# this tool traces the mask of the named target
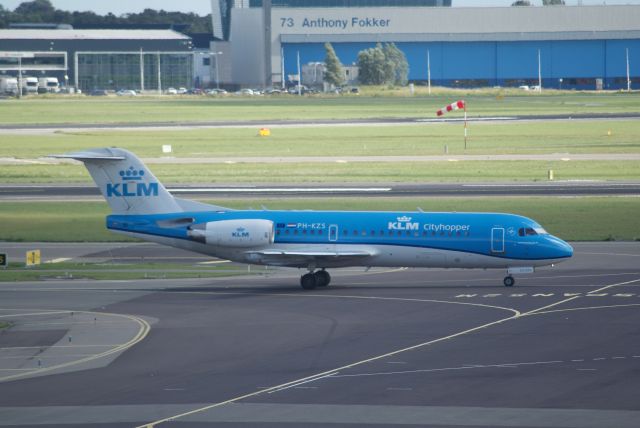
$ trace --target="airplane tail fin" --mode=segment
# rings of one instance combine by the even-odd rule
[[[118,148],[100,148],[51,156],[57,158],[68,158],[82,161],[114,213],[122,215],[151,214],[182,212],[183,210],[175,199],[139,159],[132,153],[126,150]]]

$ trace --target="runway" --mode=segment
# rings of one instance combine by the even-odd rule
[[[375,196],[398,197],[426,197],[527,196],[640,196],[640,182],[576,181],[544,182],[490,183],[417,183],[385,184],[372,186],[354,185],[275,185],[249,186],[233,185],[219,186],[191,184],[187,185],[167,185],[168,190],[176,197],[207,199],[249,197],[271,197],[275,196],[298,197]],[[19,200],[102,200],[99,191],[94,185],[0,185],[0,201]]]
[[[332,271],[334,281],[327,289],[304,292],[298,287],[298,272],[282,270],[267,275],[203,280],[91,281],[66,281],[0,284],[0,320],[12,320],[13,326],[0,333],[0,377],[15,376],[0,383],[0,426],[88,426],[128,427],[141,425],[251,427],[312,426],[325,427],[394,426],[539,427],[637,427],[640,409],[637,393],[640,388],[640,345],[637,340],[640,322],[640,243],[578,243],[572,260],[518,279],[512,290],[499,285],[504,272],[488,271],[379,269],[366,272],[354,269]],[[58,363],[48,358],[65,349],[65,371],[37,372]],[[88,345],[111,347],[132,343],[103,358]],[[110,327],[112,321],[130,326],[126,332]],[[15,377],[16,370],[21,364],[26,375]],[[39,357],[42,369],[32,365]],[[74,327],[78,333],[67,339]]]
[[[335,126],[370,126],[399,125],[433,123],[455,123],[464,120],[457,118],[382,117],[378,118],[368,118],[296,120],[239,120],[231,122],[227,121],[192,121],[187,123],[181,122],[148,122],[65,124],[0,124],[0,134],[5,133],[9,134],[16,133],[38,134],[55,132],[60,130],[77,131],[89,129],[96,130],[120,130],[185,129],[208,128],[263,127],[292,127]],[[467,117],[468,122],[511,122],[534,121],[617,120],[636,120],[640,118],[640,114],[636,112],[629,113],[587,113],[575,114],[519,115],[488,117],[471,115]]]

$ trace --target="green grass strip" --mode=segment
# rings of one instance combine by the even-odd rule
[[[128,149],[140,157],[162,157],[162,145],[171,145],[173,149],[171,156],[179,158],[225,157],[358,156],[395,156],[444,155],[446,145],[450,155],[464,155],[582,153],[640,153],[640,121],[627,120],[528,122],[508,123],[470,123],[468,146],[464,149],[462,123],[389,126],[335,126],[292,128],[273,128],[270,137],[257,137],[257,128],[231,128],[140,131],[59,131],[42,134],[4,134],[0,152],[0,157],[32,159],[52,154],[83,150],[88,148],[113,146],[115,141],[119,147]]]
[[[214,201],[225,206],[242,209],[253,208],[259,209],[263,205],[271,209],[359,210],[388,211],[413,211],[419,207],[425,211],[493,212],[503,212],[519,214],[535,219],[551,233],[571,241],[640,240],[640,198],[628,197],[584,197],[556,198],[542,197],[518,198],[351,198],[273,199],[224,200]],[[66,242],[125,241],[129,239],[105,230],[104,217],[110,212],[105,202],[4,202],[0,211],[1,236],[3,240],[32,242],[41,241]]]
[[[320,96],[306,97],[286,96],[264,97],[138,97],[130,99],[115,97],[27,97],[21,100],[9,99],[0,103],[0,124],[61,124],[167,122],[183,123],[204,121],[342,119],[393,117],[435,117],[436,110],[456,99],[465,98],[470,115],[500,116],[507,115],[560,114],[636,112],[640,111],[639,95],[635,93],[582,93],[550,91],[541,95],[520,93],[509,91],[449,91],[428,96],[422,92],[417,96],[409,96],[407,88],[397,90],[366,90],[362,96]]]
[[[233,184],[238,183],[257,184],[280,183],[391,183],[499,181],[545,181],[549,169],[554,170],[556,180],[640,180],[640,169],[637,161],[610,161],[588,160],[584,161],[473,161],[395,162],[309,163],[193,164],[184,165],[166,164],[148,165],[152,172],[165,184],[188,183]],[[83,165],[3,165],[0,169],[0,182],[8,184],[29,183],[92,183],[91,179]]]

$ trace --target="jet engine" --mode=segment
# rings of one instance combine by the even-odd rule
[[[195,240],[210,245],[240,248],[261,246],[270,244],[274,242],[274,224],[271,220],[253,219],[240,219],[238,220],[225,220],[208,222],[191,226],[188,231],[188,235]]]

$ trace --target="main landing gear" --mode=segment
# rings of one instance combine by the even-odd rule
[[[310,272],[302,276],[300,280],[301,287],[306,290],[312,290],[318,287],[324,287],[328,286],[331,281],[331,278],[328,272],[323,269],[318,271],[314,273]]]
[[[515,283],[515,278],[514,280],[513,276],[509,275],[510,276],[506,276],[503,281],[505,287],[512,287]]]

